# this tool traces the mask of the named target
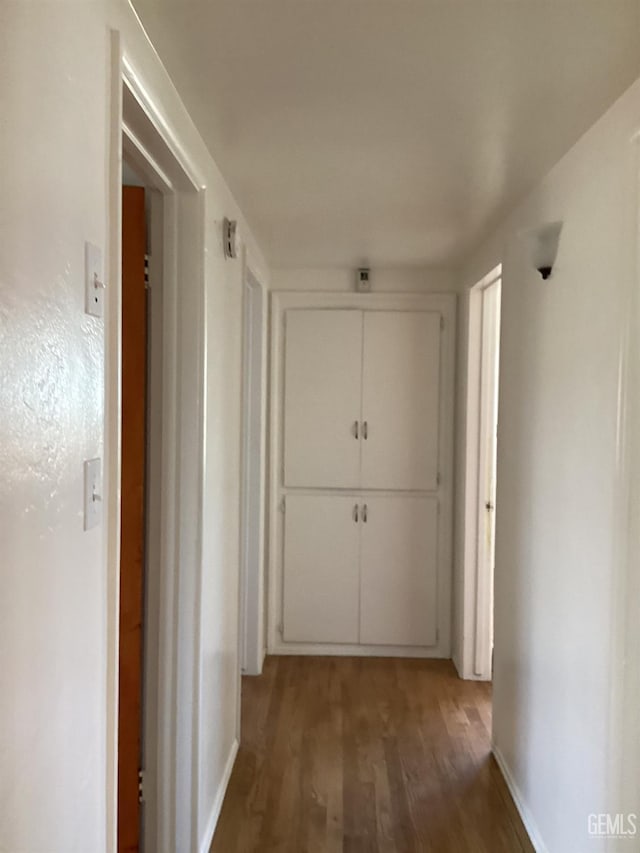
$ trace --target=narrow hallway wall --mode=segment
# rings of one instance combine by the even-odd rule
[[[503,263],[503,307],[498,455],[498,500],[495,613],[494,740],[496,751],[541,850],[564,853],[605,850],[605,838],[590,834],[589,814],[629,810],[618,785],[626,748],[619,716],[624,695],[626,569],[621,556],[628,534],[628,509],[624,499],[629,470],[624,467],[620,438],[625,430],[630,307],[637,279],[637,160],[633,136],[640,128],[640,84],[639,80],[552,170],[465,264],[460,280],[468,289],[499,262]],[[527,231],[557,220],[564,224],[552,277],[544,282],[532,265]],[[464,497],[459,489],[457,555],[461,554]],[[464,349],[466,300],[462,300],[460,364],[467,364]],[[640,839],[618,840],[616,850],[639,850]],[[462,597],[461,564],[456,562],[457,605]],[[464,446],[464,420],[459,420],[458,453]],[[459,412],[465,403],[465,381],[459,386]]]
[[[237,623],[239,532],[242,260],[225,262],[222,255],[221,217],[238,218],[246,248],[267,279],[264,260],[232,196],[132,10],[124,0],[56,3],[8,0],[0,5],[0,97],[4,119],[0,142],[2,248],[0,256],[0,538],[2,542],[0,626],[0,753],[2,757],[0,848],[4,850],[97,853],[114,848],[115,603],[117,567],[106,562],[107,518],[99,528],[83,532],[83,460],[105,455],[105,324],[84,314],[84,240],[102,247],[107,260],[114,226],[108,219],[110,187],[109,142],[112,127],[111,30],[121,33],[122,46],[155,105],[205,179],[206,387],[199,389],[206,406],[203,494],[204,535],[201,574],[202,629],[197,660],[182,663],[194,668],[199,687],[197,708],[191,696],[180,697],[178,722],[195,753],[178,757],[188,768],[198,800],[181,803],[183,832],[171,852],[208,848],[224,775],[237,735]],[[117,270],[107,268],[107,289],[117,283]]]

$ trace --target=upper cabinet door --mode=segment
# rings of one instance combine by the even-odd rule
[[[440,408],[440,314],[433,312],[365,312],[364,320],[362,488],[393,490],[436,490],[438,478],[438,449]]]
[[[290,487],[339,488],[358,487],[360,480],[362,341],[363,312],[343,310],[289,310],[286,315],[284,402],[284,485]]]

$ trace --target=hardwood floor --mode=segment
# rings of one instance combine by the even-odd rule
[[[499,770],[490,753],[491,690],[488,684],[459,681],[450,662],[399,659],[268,657],[262,677],[243,679],[242,742],[210,853],[250,853],[254,851],[286,851],[290,853],[411,853],[421,851],[432,853],[517,853],[533,851]]]

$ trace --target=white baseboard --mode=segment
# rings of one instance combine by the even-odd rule
[[[422,647],[382,646],[351,644],[325,644],[285,642],[276,642],[267,652],[272,655],[315,656],[389,657],[432,659],[450,659],[450,652],[448,648],[440,647]]]
[[[463,649],[461,649],[452,654],[452,660],[459,676],[463,680],[490,682],[492,681],[492,673],[484,674],[478,674],[474,672],[473,665],[472,656]]]
[[[493,679],[492,676],[480,675],[476,674],[472,669],[467,669],[463,666],[459,665],[457,661],[453,659],[454,664],[458,673],[459,677],[463,680],[491,683]]]
[[[257,676],[261,675],[266,654],[266,650],[263,645],[255,650],[255,655],[252,649],[249,654],[245,654],[245,666],[242,667],[241,674],[249,676]]]
[[[464,678],[462,672],[462,668],[459,662],[457,653],[452,653],[451,659],[458,675],[460,679]]]
[[[228,785],[239,747],[238,739],[234,739],[225,766],[223,774],[212,808],[204,835],[199,847],[200,853],[209,853],[210,849]]]
[[[521,793],[502,754],[496,746],[492,744],[492,752],[502,774],[513,799],[527,833],[536,852],[537,853],[549,853],[548,849],[542,839],[540,832],[532,815],[525,803]]]

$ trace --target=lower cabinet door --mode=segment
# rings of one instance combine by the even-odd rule
[[[362,518],[360,643],[367,644],[422,646],[436,645],[437,640],[437,564],[438,542],[438,499],[431,497],[393,496],[360,499],[366,506]]]
[[[359,612],[359,558],[361,525],[358,498],[338,496],[296,496],[286,497],[284,556],[283,639],[288,642],[337,643],[357,643]]]

